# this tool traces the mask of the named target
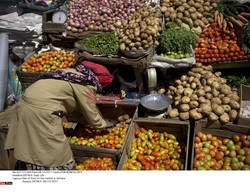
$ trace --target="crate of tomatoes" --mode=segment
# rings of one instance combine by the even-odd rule
[[[104,156],[110,155],[110,157],[115,157],[115,160],[118,162],[120,158],[123,151],[126,147],[128,140],[129,133],[131,132],[133,119],[138,116],[137,108],[137,104],[123,103],[117,103],[115,104],[111,103],[109,104],[97,104],[98,107],[103,118],[109,121],[113,122],[114,126],[110,128],[106,128],[101,130],[97,130],[88,126],[79,123],[75,129],[74,133],[71,136],[70,143],[72,151],[80,151],[85,154],[94,153],[97,155]]]
[[[134,121],[132,130],[129,136],[127,147],[123,152],[121,159],[118,166],[118,169],[127,170],[187,170],[188,158],[189,139],[190,129],[189,122],[182,121],[170,119],[157,119],[143,118],[139,118]]]
[[[24,90],[26,88],[35,82],[42,73],[56,70],[60,69],[64,69],[72,67],[75,63],[76,62],[76,58],[74,52],[70,51],[56,50],[52,50],[50,51],[46,51],[35,54],[31,56],[28,60],[23,63],[17,72],[18,76]]]
[[[195,129],[192,144],[191,169],[196,170],[250,170],[250,126],[242,126],[231,124],[222,125],[218,123],[213,123],[211,124],[203,120],[195,122]]]

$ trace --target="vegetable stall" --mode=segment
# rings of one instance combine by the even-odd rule
[[[158,1],[142,0],[71,0],[62,7],[66,18],[64,22],[58,23],[53,22],[53,15],[59,10],[51,10],[43,13],[43,26],[44,46],[22,61],[17,72],[24,89],[37,80],[42,73],[61,69],[72,68],[78,63],[86,60],[101,64],[112,72],[119,87],[118,94],[122,94],[127,87],[134,88],[136,92],[128,91],[119,100],[111,99],[108,104],[102,104],[98,106],[103,116],[113,121],[116,125],[109,129],[97,130],[91,127],[83,127],[78,121],[73,129],[69,128],[69,122],[64,123],[64,130],[77,163],[75,170],[226,170],[250,170],[250,119],[249,115],[250,99],[250,3],[244,2],[221,0],[162,0]],[[146,109],[138,99],[146,96],[151,93],[155,99],[166,96],[169,100],[167,109],[161,110]],[[135,82],[128,82],[115,75],[122,67],[133,68],[123,74],[129,78],[135,75]],[[160,104],[155,102],[148,104],[155,105]],[[131,99],[137,103],[131,104]],[[100,95],[106,94],[100,91]],[[134,97],[128,97],[134,93]]]

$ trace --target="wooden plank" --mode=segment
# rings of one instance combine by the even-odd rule
[[[153,131],[170,133],[175,135],[179,143],[183,142],[185,146],[185,157],[185,162],[184,167],[186,171],[188,164],[188,159],[189,141],[190,129],[189,122],[177,121],[175,119],[175,121],[167,119],[166,120],[162,119],[149,119],[147,122],[147,118],[138,118],[140,119],[136,119],[133,123],[132,128],[133,131],[129,134],[127,143],[126,150],[123,151],[122,156],[118,165],[118,170],[121,170],[123,166],[127,161],[129,159],[130,155],[131,145],[134,138],[135,140],[135,132],[137,129],[142,127],[148,130],[148,129],[152,129]]]
[[[233,69],[246,68],[250,68],[250,62],[249,60],[247,61],[243,61],[229,62],[225,62],[212,64],[212,67],[215,69]]]
[[[219,123],[213,123],[212,125],[208,126],[207,127],[207,122],[203,120],[199,120],[201,121],[196,121],[195,124],[194,137],[191,139],[190,139],[192,151],[191,156],[191,164],[189,169],[193,169],[194,150],[194,138],[197,132],[200,131],[204,133],[209,134],[209,133],[221,139],[227,138],[232,139],[233,136],[236,135],[250,135],[250,127],[243,126],[237,125],[232,125],[234,124],[228,125],[222,125]]]

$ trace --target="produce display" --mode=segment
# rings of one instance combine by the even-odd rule
[[[222,123],[227,123],[230,121],[234,121],[237,117],[240,106],[239,102],[240,98],[237,89],[231,89],[231,87],[227,85],[227,80],[221,77],[221,72],[217,72],[213,73],[212,66],[204,66],[198,62],[195,67],[190,70],[186,75],[182,75],[180,79],[175,80],[174,86],[170,86],[166,94],[168,96],[174,101],[172,106],[172,110],[169,111],[168,115],[170,118],[174,118],[178,117],[182,120],[186,120],[190,119],[199,120],[205,117],[208,117],[208,120],[212,122],[219,120]]]
[[[108,148],[109,149],[121,149],[125,139],[128,128],[128,123],[129,125],[132,119],[128,117],[130,116],[126,114],[124,115],[119,117],[118,120],[120,123],[116,124],[116,126],[110,129],[95,130],[94,128],[87,128],[79,130],[78,131],[75,136],[73,136],[69,144],[83,146]]]
[[[109,31],[113,31],[117,28],[122,27],[123,21],[127,19],[131,15],[144,6],[145,0],[101,0],[103,1],[95,0],[71,0],[69,3],[67,17],[68,18],[65,24],[65,28],[69,31],[76,33],[81,33],[87,31],[102,31],[106,32]]]
[[[178,23],[179,24],[184,23],[190,26],[190,29],[200,27],[198,28],[204,29],[207,24],[214,22],[212,11],[213,9],[217,7],[217,3],[215,1],[203,0],[163,0],[161,6],[161,12],[164,14],[167,21],[174,21]]]
[[[91,157],[91,158],[84,161],[76,166],[76,170],[115,170],[115,167],[111,158],[106,157],[102,158],[97,158]]]
[[[169,23],[163,31],[160,37],[160,50],[161,54],[160,56],[177,59],[187,58],[192,56],[191,49],[190,47],[194,46],[197,39],[198,38],[196,34],[188,30],[184,27],[183,26],[179,26],[175,23]]]
[[[249,118],[250,120],[250,105],[248,105],[246,106],[241,108],[240,115],[242,118]]]
[[[132,144],[130,153],[130,157],[123,167],[124,170],[182,170],[184,169],[182,153],[183,150],[180,145],[175,136],[166,132],[161,133],[159,132],[155,132],[152,130],[147,130],[143,128],[135,130],[135,138],[132,142]]]
[[[96,49],[97,50],[102,54],[109,54],[114,55],[118,54],[119,48],[119,41],[117,36],[113,33],[104,33],[106,34],[101,34],[90,37],[85,38],[79,41],[79,44],[85,46]]]
[[[76,61],[74,53],[69,51],[57,51],[53,50],[53,51],[44,52],[37,54],[33,55],[30,59],[22,64],[21,69],[24,72],[47,72],[60,69],[70,68],[75,62]]]
[[[230,26],[232,28],[241,28],[246,24],[248,23],[248,17],[250,17],[250,4],[248,3],[242,3],[235,1],[231,1],[225,0],[223,1],[219,1],[218,5],[218,9],[215,13],[214,15],[215,21],[216,22],[218,23],[220,28],[224,30],[225,30],[227,26]]]
[[[243,35],[242,41],[243,39],[243,47],[244,51],[246,54],[250,54],[250,23],[248,23],[248,24],[244,26],[243,30],[243,34],[242,37]]]
[[[220,62],[231,61],[249,59],[250,55],[246,55],[243,50],[243,48],[240,48],[237,43],[237,39],[236,35],[235,30],[227,27],[226,30],[219,28],[219,24],[213,22],[210,26],[203,30],[202,34],[200,34],[200,38],[198,40],[196,44],[195,51],[196,60],[197,62],[206,63],[211,63]]]
[[[139,50],[146,50],[152,46],[157,46],[158,44],[157,38],[160,36],[161,27],[160,18],[160,10],[156,8],[152,8],[150,5],[139,10],[133,15],[129,17],[127,21],[124,22],[124,26],[117,33],[119,37],[120,43],[120,50],[134,51]]]
[[[206,134],[201,132],[197,132],[195,139],[194,150],[195,154],[193,162],[193,166],[195,170],[250,170],[250,135],[246,136],[246,135],[239,136],[235,134],[232,139],[220,139],[210,134]]]

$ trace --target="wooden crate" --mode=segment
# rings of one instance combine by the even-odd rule
[[[127,161],[129,159],[130,155],[131,145],[134,138],[135,140],[135,132],[137,129],[142,127],[148,130],[148,129],[152,129],[154,131],[163,132],[167,131],[165,132],[172,134],[176,137],[178,142],[183,142],[185,145],[185,152],[181,152],[185,154],[185,160],[184,167],[185,171],[187,169],[188,161],[188,153],[189,143],[190,127],[189,122],[185,121],[187,122],[177,120],[169,119],[164,119],[144,118],[137,118],[139,119],[135,119],[133,123],[132,130],[129,135],[128,141],[126,147],[126,148],[123,152],[121,159],[118,165],[118,170],[121,170],[123,166]]]
[[[101,154],[105,155],[116,156],[117,158],[115,159],[119,160],[121,156],[121,155],[125,148],[128,142],[129,133],[132,131],[132,123],[134,119],[138,117],[138,113],[137,104],[132,104],[120,103],[116,105],[112,103],[113,104],[99,104],[98,107],[101,113],[105,119],[107,119],[116,120],[120,115],[129,114],[129,115],[132,119],[132,120],[128,128],[128,130],[123,144],[121,149],[114,149],[100,148],[84,146],[71,145],[71,149],[74,151],[75,150],[81,151],[88,152],[92,154]],[[76,130],[77,132],[77,127]]]
[[[249,135],[250,133],[250,127],[237,125],[231,124],[226,125],[222,125],[219,123],[214,123],[209,126],[207,122],[203,120],[199,120],[201,121],[196,121],[195,124],[194,135],[192,139],[190,139],[190,144],[191,142],[190,148],[192,149],[191,152],[192,152],[190,157],[191,159],[191,164],[189,168],[190,169],[192,170],[193,168],[194,150],[194,142],[195,136],[198,131],[200,131],[206,134],[212,134],[212,135],[217,137],[218,138],[223,139],[225,138],[232,139],[233,135]]]
[[[74,149],[76,150],[72,150],[74,158],[76,163],[78,164],[92,157],[98,158],[102,158],[106,157],[111,158],[116,169],[117,169],[118,164],[119,160],[117,156],[115,154],[111,154],[102,152],[92,152],[88,150],[78,150]]]

